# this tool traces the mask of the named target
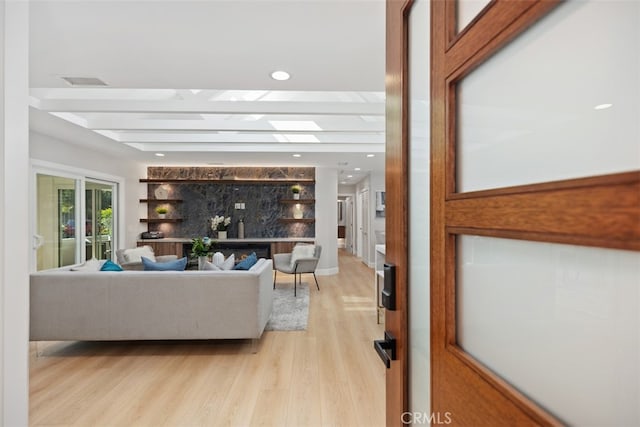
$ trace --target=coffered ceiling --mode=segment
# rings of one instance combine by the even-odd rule
[[[69,140],[73,125],[76,136],[86,134],[94,147],[118,153],[148,164],[300,165],[334,167],[343,171],[339,179],[352,184],[369,171],[383,169],[384,137],[384,0],[128,1],[37,1],[31,1],[30,44],[31,126],[36,131]],[[272,79],[272,71],[286,70],[292,77],[284,82]],[[68,82],[70,77],[98,79],[93,81]]]

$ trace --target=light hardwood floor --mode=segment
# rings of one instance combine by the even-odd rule
[[[383,336],[383,326],[376,323],[372,271],[354,257],[341,251],[339,259],[340,274],[332,276],[318,276],[321,291],[310,285],[309,323],[306,331],[266,331],[258,345],[258,353],[252,353],[250,341],[131,342],[101,343],[73,342],[43,342],[30,344],[30,426],[260,426],[384,426],[384,366],[373,349],[372,341]],[[279,287],[293,285],[292,276],[278,275]],[[314,277],[306,274],[302,279],[312,286]]]

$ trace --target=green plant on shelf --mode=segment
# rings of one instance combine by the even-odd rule
[[[208,256],[212,251],[215,245],[215,241],[208,237],[201,238],[192,238],[192,249],[191,254],[193,257]]]

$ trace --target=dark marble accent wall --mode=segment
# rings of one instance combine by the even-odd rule
[[[293,218],[294,203],[281,203],[281,199],[292,199],[291,182],[276,183],[278,179],[292,179],[290,174],[304,173],[304,179],[315,179],[315,168],[182,168],[150,167],[148,173],[150,179],[184,180],[225,179],[229,178],[203,178],[203,173],[208,174],[213,169],[226,169],[225,173],[243,171],[242,179],[269,179],[269,184],[239,182],[235,183],[222,183],[209,181],[199,182],[169,182],[160,184],[148,183],[149,198],[154,198],[155,190],[161,186],[168,191],[168,199],[181,199],[182,203],[174,202],[160,203],[169,207],[167,218],[181,218],[182,222],[150,223],[148,229],[164,231],[166,237],[185,237],[208,236],[215,237],[210,220],[215,215],[231,216],[232,222],[228,230],[228,238],[236,238],[238,234],[238,222],[241,217],[245,221],[245,238],[302,237],[315,237],[315,223],[281,222],[281,218]],[[305,182],[301,179],[300,184],[302,188],[301,199],[315,199],[315,183]],[[315,218],[315,204],[300,204],[304,218]],[[155,208],[159,203],[149,203],[148,218],[158,218]],[[245,210],[235,209],[235,203],[244,203]],[[247,173],[254,169],[253,177]],[[214,171],[217,175],[222,172]]]

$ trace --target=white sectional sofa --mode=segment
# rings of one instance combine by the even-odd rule
[[[43,340],[174,340],[197,339],[256,339],[261,337],[272,310],[273,298],[273,272],[271,259],[261,259],[248,271],[148,271],[94,272],[72,271],[67,267],[35,273],[30,276],[30,340]]]

